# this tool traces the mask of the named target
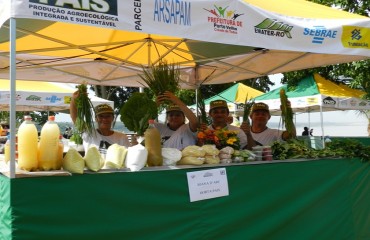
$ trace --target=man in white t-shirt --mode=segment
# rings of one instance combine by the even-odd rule
[[[254,140],[254,145],[261,145],[266,146],[271,144],[276,141],[286,140],[290,138],[289,133],[286,131],[275,129],[271,129],[267,127],[268,120],[272,117],[271,116],[268,105],[264,103],[258,102],[260,103],[254,103],[250,115],[252,122],[252,126],[249,126],[246,121],[242,123],[241,128],[245,133],[250,132]]]
[[[176,96],[172,93],[167,91],[161,95],[157,96],[157,100],[158,104],[165,102],[171,102],[170,106],[166,109],[166,123],[155,123],[156,128],[159,130],[161,136],[162,146],[166,148],[176,148],[181,150],[188,146],[196,144],[196,134],[198,126],[198,122],[196,117],[194,113]],[[189,122],[185,123],[186,117]]]
[[[97,127],[96,131],[91,134],[85,132],[82,134],[83,144],[86,153],[90,146],[96,146],[104,157],[109,146],[116,143],[122,146],[129,147],[131,145],[127,136],[123,133],[112,130],[112,125],[114,118],[114,111],[112,107],[107,104],[101,104],[97,106],[96,105],[95,110]],[[70,115],[72,119],[73,123],[75,123],[77,118],[77,110],[75,100],[78,97],[79,93],[77,90],[73,95],[70,104]]]
[[[251,141],[253,141],[252,137],[249,133],[249,136],[245,133],[239,128],[235,126],[228,124],[229,110],[226,101],[222,100],[217,100],[210,102],[210,106],[209,115],[212,119],[212,124],[207,127],[212,130],[220,129],[224,129],[233,131],[237,131],[237,135],[240,141],[240,149],[251,149],[250,142]]]

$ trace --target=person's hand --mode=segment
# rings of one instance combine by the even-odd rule
[[[167,91],[166,91],[162,94],[157,96],[157,103],[161,104],[162,103],[166,101],[169,101],[173,103],[174,104],[179,105],[181,104],[181,100],[171,92]]]
[[[243,121],[243,122],[240,127],[241,131],[242,129],[243,131],[246,135],[251,133],[251,127],[248,123],[248,122]]]
[[[206,123],[201,123],[199,127],[199,131],[203,131],[207,130],[208,127]]]

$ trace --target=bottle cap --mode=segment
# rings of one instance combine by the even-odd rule
[[[50,121],[55,121],[55,116],[49,116],[48,119]]]
[[[33,118],[29,115],[25,115],[24,118],[24,120],[28,120],[31,121],[32,119]]]
[[[153,119],[149,119],[148,123],[150,124],[154,124],[154,120]]]

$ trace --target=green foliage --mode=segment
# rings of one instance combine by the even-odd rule
[[[154,65],[149,68],[143,67],[143,74],[139,75],[142,79],[148,86],[153,93],[157,96],[165,92],[165,91],[169,91],[176,94],[179,89],[180,72],[178,64],[169,64],[166,62],[159,62],[158,65]]]
[[[120,111],[121,116],[120,119],[129,130],[136,132],[140,137],[144,132],[148,126],[148,119],[155,119],[158,115],[158,111],[156,103],[148,97],[146,93],[133,93],[132,95],[122,107]]]
[[[304,158],[308,159],[315,158],[335,157],[337,158],[341,157],[350,158],[358,158],[364,162],[370,162],[370,146],[366,146],[356,140],[351,139],[341,140],[333,140],[326,148],[322,149],[313,149],[308,147],[303,140],[290,139],[285,142],[274,142],[271,147],[274,159],[277,160]]]

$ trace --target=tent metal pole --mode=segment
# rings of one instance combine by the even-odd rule
[[[323,118],[323,112],[322,105],[320,105],[320,114],[321,122],[322,138],[322,145],[324,149],[325,147],[325,143],[324,138],[325,134],[324,133]]]
[[[16,123],[15,119],[16,115],[15,116],[16,108],[16,18],[10,18],[10,26],[9,30],[10,40],[10,76],[9,74],[10,80],[10,96],[11,94],[10,101],[10,154],[11,152],[10,159],[10,178],[15,178],[15,155],[16,146],[15,142],[16,138],[16,130],[15,123]]]

